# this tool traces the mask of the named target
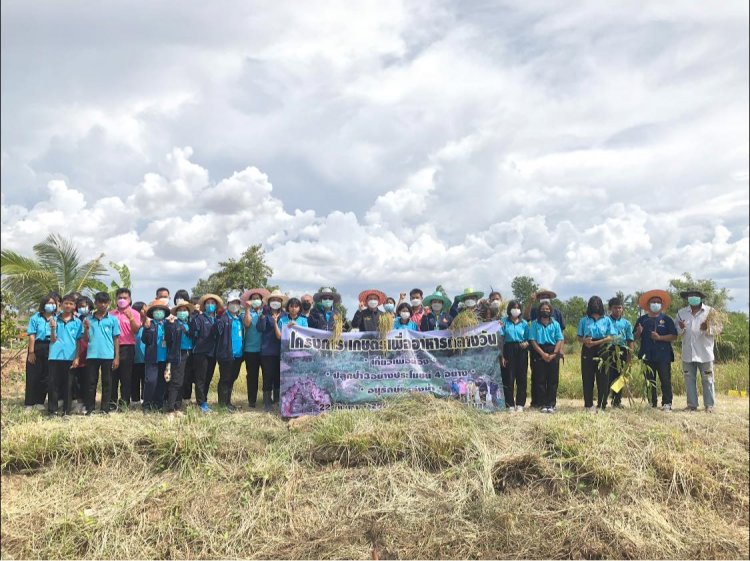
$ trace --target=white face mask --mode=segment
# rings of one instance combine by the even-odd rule
[[[370,309],[374,309],[378,307],[379,301],[377,300],[368,300],[367,304]]]
[[[228,309],[231,313],[236,314],[239,310],[241,305],[234,303],[228,305]]]
[[[498,310],[500,307],[501,302],[499,300],[495,300],[490,303],[490,308],[494,310]]]
[[[274,310],[278,310],[280,309],[282,305],[281,302],[275,301],[273,301],[269,303],[269,307]]]
[[[407,320],[410,319],[411,315],[408,311],[402,311],[401,313],[400,311],[400,316],[403,320]]]
[[[253,299],[255,300],[251,300],[251,306],[254,308],[259,308],[262,304],[262,300],[258,299]]]
[[[468,299],[464,300],[464,306],[470,308],[475,306],[476,304],[476,300],[472,299]]]
[[[440,312],[443,308],[443,304],[439,302],[436,302],[431,305],[432,310],[437,313]]]
[[[516,318],[520,316],[521,312],[522,311],[518,308],[514,308],[510,310],[510,313],[513,318]]]
[[[422,301],[421,300],[420,298],[413,298],[412,300],[411,298],[411,303],[412,307],[416,307],[420,306]]]

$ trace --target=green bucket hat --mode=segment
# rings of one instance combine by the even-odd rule
[[[469,298],[473,298],[477,300],[481,299],[485,294],[481,291],[476,291],[471,288],[465,288],[461,294],[456,297],[456,302],[461,302]]]
[[[427,296],[423,300],[423,306],[430,306],[432,302],[438,300],[443,302],[443,306],[444,310],[448,310],[452,304],[451,300],[441,292],[436,292]]]

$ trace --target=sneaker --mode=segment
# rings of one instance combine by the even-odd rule
[[[542,407],[541,412],[544,413],[548,413],[550,412],[550,408],[546,407]]]
[[[550,414],[554,414],[556,412],[554,407],[551,407],[546,411]]]
[[[671,412],[672,410],[672,405],[670,404],[665,404],[662,406],[662,410],[665,412]]]
[[[29,405],[28,405],[24,407],[25,411],[31,411],[35,408],[33,406]]]
[[[227,413],[228,412],[233,413],[238,411],[238,408],[235,406],[231,404],[230,404],[226,406]]]
[[[715,410],[714,406],[707,406],[705,409],[706,413],[714,413],[715,411]]]
[[[589,407],[585,408],[588,413],[596,413],[598,412],[596,407],[594,406]]]
[[[209,413],[212,411],[206,402],[203,403],[201,403],[199,407],[200,407],[201,412],[205,413]]]
[[[39,411],[43,411],[46,409],[44,405],[45,404],[35,404],[33,407],[34,409]]]
[[[524,410],[524,406],[516,406],[516,411],[522,413]]]

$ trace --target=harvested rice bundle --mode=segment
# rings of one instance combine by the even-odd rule
[[[333,320],[333,325],[331,341],[331,347],[333,351],[338,350],[338,345],[341,340],[341,336],[343,332],[343,320],[341,314],[335,313]]]
[[[711,308],[708,313],[706,319],[708,335],[718,337],[722,331],[723,325],[727,322],[728,318],[726,313],[715,308]]]
[[[380,314],[378,322],[378,328],[379,338],[383,345],[383,354],[387,353],[386,347],[386,343],[388,334],[393,328],[395,315],[387,312],[383,312],[385,313]]]
[[[450,331],[454,333],[461,333],[477,327],[480,323],[474,310],[463,310],[454,318],[449,328]]]

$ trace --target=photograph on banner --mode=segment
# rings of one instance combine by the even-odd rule
[[[505,409],[505,403],[499,362],[502,327],[500,322],[492,321],[458,333],[447,330],[424,332],[405,330],[390,331],[384,339],[376,332],[345,332],[334,343],[331,332],[296,326],[282,329],[281,352],[281,415],[286,418],[338,409],[378,408],[387,397],[412,392],[430,393],[438,397],[454,399],[481,410],[492,411]]]

